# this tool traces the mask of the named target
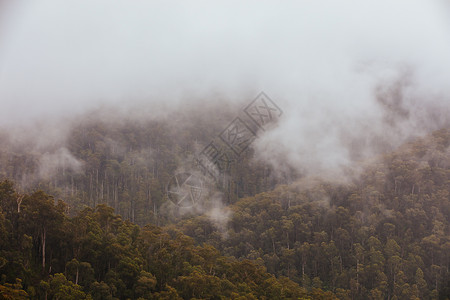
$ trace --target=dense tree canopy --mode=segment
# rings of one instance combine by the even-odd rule
[[[44,162],[35,154],[4,147],[0,149],[1,175],[6,179],[0,182],[0,298],[11,299],[199,299],[450,299],[450,130],[442,129],[426,137],[409,142],[393,152],[381,155],[361,164],[359,172],[345,182],[297,176],[272,176],[273,169],[262,162],[253,162],[251,150],[242,155],[232,169],[232,179],[227,187],[219,186],[230,214],[229,223],[219,227],[205,214],[172,219],[161,209],[168,200],[165,194],[165,188],[172,175],[186,164],[198,150],[197,143],[204,144],[221,128],[203,124],[204,119],[199,119],[180,131],[166,122],[152,121],[144,124],[130,120],[114,125],[97,120],[82,122],[73,128],[67,142],[67,149],[83,166],[78,170],[59,164],[51,177],[38,176]],[[38,178],[27,186],[22,186],[26,174],[35,174]],[[180,123],[185,116],[179,116]]]
[[[214,247],[208,244],[196,244],[193,239],[185,235],[175,226],[159,227],[148,225],[141,228],[115,214],[113,208],[100,204],[94,209],[86,208],[72,218],[64,214],[64,205],[61,201],[54,203],[53,198],[40,191],[26,196],[22,212],[17,212],[13,204],[17,195],[11,182],[3,181],[0,185],[0,196],[2,207],[0,229],[2,245],[0,255],[2,280],[0,286],[0,298],[7,299],[49,298],[54,299],[255,299],[308,299],[314,295],[319,295],[324,299],[335,299],[334,294],[317,289],[307,290],[286,277],[281,276],[277,279],[273,274],[268,273],[265,267],[252,260],[225,257]]]

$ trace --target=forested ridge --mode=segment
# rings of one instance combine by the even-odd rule
[[[102,202],[114,208],[116,213],[139,225],[152,224],[167,224],[165,217],[158,212],[165,199],[166,186],[170,179],[180,168],[195,169],[194,162],[195,155],[217,135],[234,115],[225,108],[218,118],[208,117],[217,107],[203,107],[202,113],[194,110],[187,113],[177,113],[168,120],[137,121],[131,118],[115,115],[99,119],[99,110],[73,123],[63,144],[54,143],[42,149],[31,142],[14,143],[14,135],[0,135],[1,146],[0,151],[0,176],[14,181],[23,192],[39,189],[64,200],[69,205],[70,213],[75,213],[86,206],[93,207]],[[233,178],[228,189],[224,191],[224,202],[233,203],[240,197],[251,195],[274,188],[281,180],[271,175],[272,169],[265,164],[252,162],[252,150],[250,149],[239,158],[239,162],[233,165]],[[26,149],[37,149],[32,152]]]
[[[7,135],[3,135],[0,156],[2,181],[0,185],[0,249],[1,297],[8,299],[128,299],[336,299],[450,299],[450,130],[442,129],[422,138],[414,139],[391,152],[360,163],[360,171],[344,181],[300,176],[292,172],[274,175],[273,167],[252,159],[252,150],[245,152],[232,170],[233,179],[227,189],[221,191],[230,216],[225,228],[220,228],[206,215],[186,215],[175,220],[164,213],[163,206],[167,201],[165,189],[167,183],[180,167],[191,168],[192,157],[219,132],[233,113],[224,112],[223,122],[216,122],[193,115],[179,115],[171,122],[154,120],[146,122],[125,120],[115,124],[91,118],[74,125],[63,145],[56,144],[43,151],[26,151],[23,145],[15,145]],[[181,128],[170,124],[188,124]]]
[[[7,299],[45,298],[50,299],[237,299],[317,297],[315,295],[332,300],[332,294],[318,289],[307,290],[285,277],[276,278],[267,272],[265,268],[250,260],[239,260],[221,255],[217,249],[207,244],[196,245],[193,239],[185,235],[174,226],[160,227],[148,225],[142,228],[116,215],[111,207],[101,204],[94,209],[86,208],[70,219],[64,212],[67,207],[61,200],[55,203],[53,198],[41,191],[24,196],[18,212],[17,196],[10,181],[3,181],[0,185],[0,193],[2,209],[0,228],[1,242],[0,262],[2,278],[0,288],[0,297]]]
[[[181,226],[186,234],[195,237],[198,241],[212,243],[225,254],[254,260],[267,268],[270,273],[287,277],[306,288],[319,287],[333,291],[342,299],[448,299],[450,291],[450,226],[449,153],[450,135],[449,130],[440,130],[427,137],[405,145],[393,153],[382,156],[368,165],[358,179],[348,184],[335,184],[319,179],[305,179],[290,185],[281,185],[272,191],[241,199],[232,206],[233,214],[226,239],[219,239],[203,217],[182,222]]]

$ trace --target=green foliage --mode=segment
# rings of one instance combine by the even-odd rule
[[[86,165],[82,174],[64,170],[53,180],[39,183],[44,190],[26,194],[17,192],[10,180],[0,181],[0,297],[7,299],[47,298],[52,299],[420,299],[449,299],[450,233],[450,131],[442,130],[403,146],[395,152],[381,156],[365,167],[358,178],[343,185],[318,179],[303,178],[292,184],[274,186],[276,181],[267,180],[271,169],[257,163],[250,164],[251,152],[245,154],[233,171],[236,180],[224,194],[232,212],[226,234],[221,234],[206,216],[190,217],[173,224],[158,211],[164,200],[165,184],[179,166],[182,157],[195,153],[194,138],[187,128],[182,139],[167,124],[151,122],[145,126],[132,121],[116,126],[107,126],[101,122],[94,121],[75,127],[69,139],[69,150]],[[20,169],[35,173],[37,165],[24,154],[1,155],[0,158],[14,179]],[[202,136],[206,141],[213,128],[208,128]]]
[[[22,280],[17,278],[15,283],[14,284],[8,283],[0,284],[0,299],[9,299],[14,300],[29,299],[29,296],[27,292],[23,290],[22,285]]]
[[[87,297],[85,293],[82,291],[82,287],[76,284],[71,281],[67,280],[63,273],[56,273],[55,275],[51,275],[48,281],[48,285],[46,285],[46,290],[47,296],[51,299],[65,299],[69,300],[88,299],[92,299],[91,297]]]
[[[232,206],[233,212],[226,239],[219,238],[213,232],[198,236],[198,230],[212,226],[201,217],[180,222],[179,227],[199,242],[206,242],[216,245],[224,254],[236,257],[262,260],[268,271],[279,277],[284,275],[307,289],[318,287],[355,299],[383,299],[387,298],[408,299],[426,299],[448,294],[448,284],[450,257],[450,162],[449,152],[450,130],[441,130],[424,139],[407,144],[396,152],[379,158],[377,162],[366,167],[359,179],[345,185],[305,178],[292,185],[281,185],[272,191],[241,199]]]
[[[319,288],[309,292],[287,277],[277,278],[267,272],[266,268],[250,260],[240,260],[224,256],[214,247],[208,244],[196,245],[194,239],[188,237],[172,226],[162,228],[148,224],[142,229],[114,214],[113,209],[103,204],[99,205],[94,209],[86,208],[73,218],[64,215],[64,204],[60,201],[55,203],[53,198],[40,191],[26,196],[23,210],[19,213],[18,226],[7,235],[21,237],[22,241],[6,245],[2,249],[2,253],[12,252],[20,262],[25,286],[37,298],[58,299],[228,299],[232,298],[269,299],[295,299],[323,293]],[[5,282],[18,270],[4,267],[12,264],[5,258],[1,269],[3,279],[1,287],[2,297],[14,299],[28,296],[23,288],[21,279],[17,279],[15,284]],[[24,265],[24,259],[28,256],[20,251],[29,247],[31,258]],[[2,218],[3,226],[8,219]],[[32,240],[31,246],[27,243]]]

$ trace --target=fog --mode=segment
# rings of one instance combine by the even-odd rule
[[[204,101],[248,104],[261,90],[269,95],[285,112],[277,128],[262,135],[254,145],[257,158],[270,162],[281,171],[289,165],[304,173],[316,173],[339,170],[378,152],[390,149],[411,137],[423,134],[449,124],[450,66],[450,19],[448,2],[442,1],[401,0],[397,1],[294,1],[281,4],[268,1],[222,1],[218,2],[152,1],[97,1],[45,1],[23,2],[3,6],[0,37],[0,125],[6,128],[33,126],[34,122],[58,124],[94,108],[113,106],[120,110],[132,112],[137,107],[141,118],[151,118],[170,115],[171,111],[184,109],[189,106],[201,108]],[[45,131],[39,139],[46,140]]]

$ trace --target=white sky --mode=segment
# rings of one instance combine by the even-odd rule
[[[450,27],[443,2],[430,0],[362,1],[300,1],[279,3],[274,1],[102,1],[56,1],[21,1],[4,9],[0,43],[0,119],[14,121],[48,112],[52,113],[79,110],[100,102],[120,102],[134,100],[157,101],[162,98],[178,100],[187,95],[205,95],[212,91],[224,93],[231,99],[243,91],[256,93],[260,90],[288,102],[308,102],[310,97],[323,97],[365,106],[362,100],[349,99],[367,95],[374,76],[387,76],[400,64],[409,64],[418,69],[418,77],[425,88],[435,91],[448,92],[450,69]]]

